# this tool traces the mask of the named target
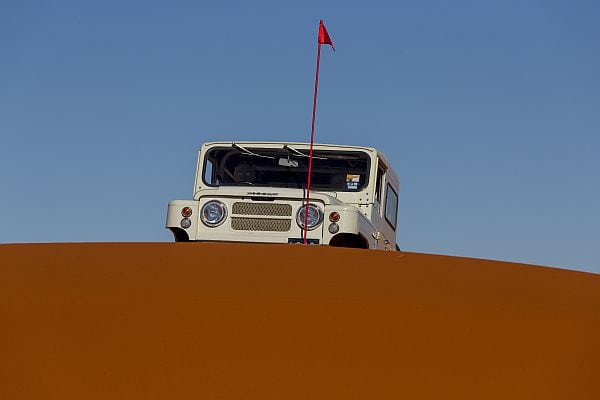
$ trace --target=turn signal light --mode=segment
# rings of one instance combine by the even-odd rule
[[[330,222],[338,222],[340,219],[340,214],[337,212],[332,212],[329,214],[329,218]]]
[[[187,218],[191,216],[192,214],[192,208],[190,207],[184,207],[181,212],[181,214],[182,216]]]

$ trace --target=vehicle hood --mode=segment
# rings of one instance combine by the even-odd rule
[[[262,198],[266,200],[281,199],[302,201],[305,197],[306,193],[305,189],[287,188],[277,188],[244,186],[240,187],[221,187],[215,188],[204,188],[197,191],[194,195],[194,200],[199,200],[205,197],[221,197],[238,198],[258,200]],[[338,200],[336,192],[312,191],[310,193],[311,199],[330,205],[347,204]]]

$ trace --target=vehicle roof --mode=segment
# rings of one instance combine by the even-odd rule
[[[221,145],[230,146],[234,143],[243,146],[257,146],[280,147],[284,145],[307,147],[309,147],[311,143],[299,142],[281,142],[273,141],[269,142],[265,141],[217,141],[213,142],[207,142],[203,144],[203,146],[210,147]],[[355,150],[362,150],[376,153],[386,161],[387,159],[382,152],[372,147],[351,145],[337,144],[315,143],[312,146],[316,148],[331,147]]]

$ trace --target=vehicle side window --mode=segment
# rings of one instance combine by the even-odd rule
[[[375,197],[375,201],[381,204],[382,196],[382,190],[383,176],[385,173],[385,169],[380,165],[379,164],[376,181]]]
[[[214,170],[213,166],[213,162],[207,158],[206,157],[206,161],[204,169],[204,177],[203,175],[204,182],[210,185],[215,184],[213,180],[213,170]]]
[[[398,196],[390,184],[387,185],[387,190],[385,208],[385,218],[394,230],[396,230],[397,218],[398,200]]]

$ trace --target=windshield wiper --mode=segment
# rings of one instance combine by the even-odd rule
[[[235,148],[243,153],[247,155],[264,158],[274,159],[276,158],[272,156],[262,155],[251,151],[246,148],[239,145],[235,143],[232,143],[232,147]]]
[[[310,156],[301,152],[293,147],[286,144],[282,148],[297,156],[309,158]],[[325,157],[320,157],[312,155],[314,159],[327,160],[327,158]]]

